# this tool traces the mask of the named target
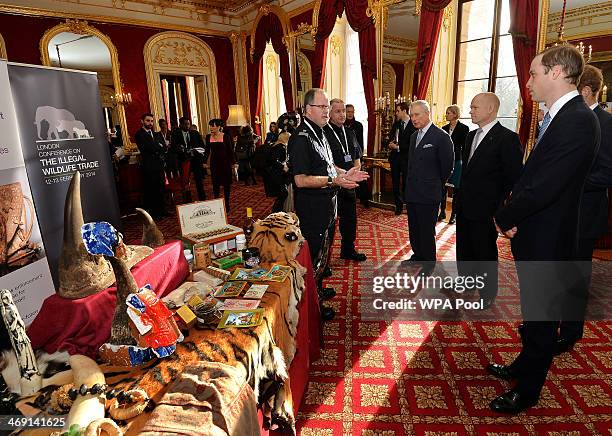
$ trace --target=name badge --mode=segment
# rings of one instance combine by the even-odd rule
[[[345,162],[352,162],[353,160],[352,156],[350,155],[345,155],[344,158]]]

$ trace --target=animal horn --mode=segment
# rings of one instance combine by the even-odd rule
[[[32,348],[31,342],[26,332],[25,325],[12,298],[12,294],[8,289],[0,290],[0,312],[12,345],[20,371],[20,387],[22,396],[29,396],[38,391],[42,386],[42,379],[37,364],[35,354]]]
[[[153,219],[149,213],[145,210],[140,208],[136,208],[136,210],[143,223],[142,245],[148,246],[154,248],[165,244],[165,240],[163,235],[155,223]]]
[[[64,230],[63,241],[65,250],[77,250],[82,240],[81,233],[81,229],[84,223],[81,200],[80,187],[80,173],[78,170],[74,175],[69,186],[66,198],[64,213]]]
[[[129,326],[128,305],[127,307],[126,299],[129,294],[138,292],[138,287],[130,270],[124,261],[116,257],[107,257],[111,265],[115,275],[117,290],[117,300],[111,328],[111,336],[108,343],[119,345],[135,345],[136,343],[131,333]]]

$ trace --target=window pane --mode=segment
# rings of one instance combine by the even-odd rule
[[[489,77],[490,57],[491,44],[492,38],[488,39],[464,43],[461,43],[459,49],[459,71],[457,80],[462,80],[481,79]]]
[[[502,7],[500,19],[500,35],[503,35],[508,33],[510,25],[510,17],[509,4],[509,0],[502,0]]]
[[[513,131],[517,131],[518,130],[517,123],[517,118],[498,118],[498,121],[505,127]]]
[[[499,38],[499,52],[497,70],[497,76],[512,76],[516,75],[516,68],[514,56],[513,51],[512,39],[510,35],[506,35]]]
[[[472,117],[467,117],[469,118],[460,118],[460,120],[462,123],[467,125],[470,131],[475,130],[480,127],[477,125],[472,123],[471,118]]]
[[[488,78],[483,80],[478,80],[466,82],[459,82],[457,85],[457,102],[456,104],[460,107],[462,116],[467,117],[469,116],[470,106],[472,98],[477,94],[482,92],[486,92],[488,88]]]
[[[465,41],[480,38],[491,37],[493,33],[493,27],[495,4],[495,0],[475,0],[463,4],[461,26],[460,41]]]
[[[520,94],[517,77],[510,77],[508,78],[498,78],[496,81],[496,87],[495,94],[500,98],[500,108],[498,114],[501,117],[517,117]]]

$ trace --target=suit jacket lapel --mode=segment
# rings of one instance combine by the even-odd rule
[[[488,145],[496,134],[499,128],[500,124],[498,121],[487,133],[481,140],[472,157],[469,161],[466,170],[467,173],[473,165],[473,162],[477,160],[482,153],[484,148],[489,146]],[[470,151],[471,149],[472,143],[471,141],[469,145]],[[469,158],[469,150],[467,155]],[[472,137],[472,142],[475,134]]]

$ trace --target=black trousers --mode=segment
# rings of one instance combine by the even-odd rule
[[[338,208],[339,228],[341,236],[341,253],[349,255],[355,252],[355,244],[357,228],[356,189],[341,189],[338,193]]]
[[[191,160],[191,172],[193,173],[194,177],[199,200],[202,201],[206,200],[206,195],[203,184],[204,174],[203,161],[198,157],[192,157]]]
[[[487,299],[493,299],[497,296],[498,290],[498,270],[497,263],[498,259],[497,238],[498,235],[494,224],[493,217],[486,220],[472,220],[467,218],[461,213],[457,214],[456,233],[456,256],[458,264],[458,271],[461,276],[486,276],[485,285],[480,291],[481,297]]]
[[[165,214],[164,194],[165,188],[165,182],[163,170],[144,170],[143,173],[144,178],[143,195],[143,200],[145,208],[153,217],[159,217]]]
[[[583,338],[585,312],[587,307],[589,290],[591,282],[592,269],[591,267],[592,257],[596,239],[592,239],[580,238],[578,246],[578,260],[582,261],[580,264],[582,282],[572,290],[571,298],[568,299],[567,304],[572,306],[573,310],[573,315],[577,315],[581,320],[565,321],[561,321],[559,328],[559,338],[567,340],[569,342],[575,342]]]
[[[224,194],[225,208],[228,213],[229,213],[231,204],[230,205],[231,183],[225,182],[224,184],[223,182]],[[220,189],[221,183],[217,181],[213,181],[213,194],[214,198],[219,198],[220,194]]]
[[[405,184],[405,179],[407,171],[407,164],[397,159],[390,162],[392,181],[392,185],[396,208],[401,209],[403,208],[404,201],[403,200],[403,196]]]
[[[359,200],[360,200],[363,205],[367,205],[368,201],[372,199],[372,193],[367,180],[366,180],[359,182],[358,188],[356,188]]]
[[[323,273],[329,262],[335,230],[337,206],[336,193],[319,193],[315,194],[305,193],[296,190],[295,195],[295,211],[299,218],[301,231],[309,246],[313,267],[315,279],[320,289],[322,283]]]
[[[436,258],[435,228],[439,206],[439,203],[433,204],[427,204],[407,203],[408,222],[410,243],[416,259],[422,261],[430,261],[435,262]]]

